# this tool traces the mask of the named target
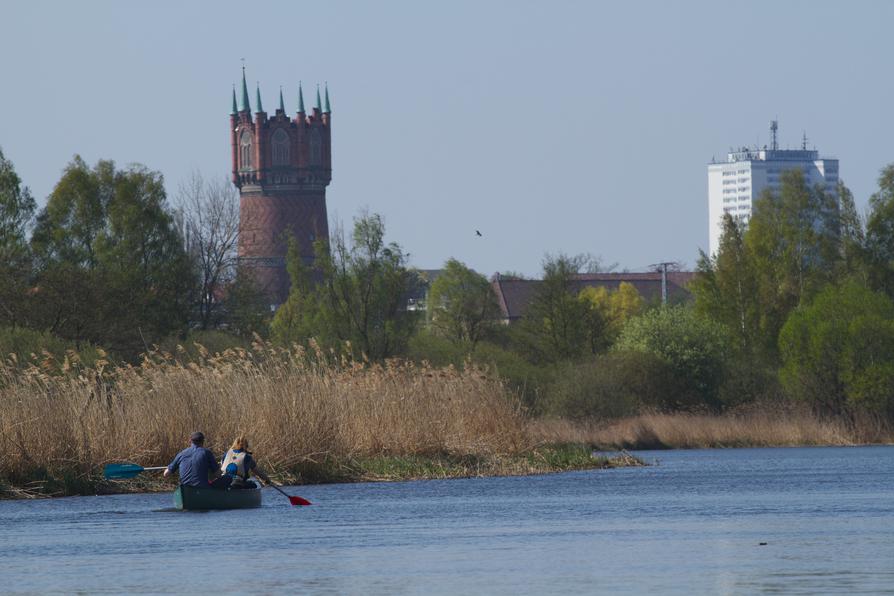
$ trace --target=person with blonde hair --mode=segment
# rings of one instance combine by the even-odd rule
[[[233,442],[230,448],[221,460],[220,470],[222,474],[230,479],[229,488],[255,488],[254,483],[249,480],[252,473],[269,484],[271,479],[259,468],[250,451],[248,439],[243,435],[239,435]]]

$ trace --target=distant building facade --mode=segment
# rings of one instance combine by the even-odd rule
[[[256,94],[256,103],[253,117],[243,69],[241,101],[238,105],[234,87],[230,120],[232,155],[232,180],[240,193],[240,223],[238,253],[240,265],[250,268],[256,281],[274,306],[283,303],[288,295],[290,282],[286,268],[286,258],[289,236],[295,237],[303,262],[313,264],[315,240],[329,240],[326,189],[331,180],[331,113],[327,88],[323,105],[318,88],[315,107],[309,113],[305,112],[303,92],[299,83],[297,110],[294,117],[287,116],[281,90],[279,96],[279,106],[270,119],[263,109],[259,88]]]
[[[692,272],[669,271],[663,276],[662,272],[577,274],[572,280],[570,290],[575,294],[588,287],[602,287],[615,292],[623,282],[630,283],[647,303],[660,304],[665,296],[668,304],[677,304],[689,301],[692,297],[687,287],[696,274]],[[543,282],[539,280],[532,280],[507,277],[496,274],[492,277],[491,284],[499,305],[504,323],[512,323],[523,318]]]
[[[810,187],[818,185],[824,187],[826,192],[836,195],[839,176],[839,163],[837,159],[821,158],[817,150],[807,150],[806,136],[799,150],[779,149],[776,137],[778,126],[775,120],[771,124],[771,145],[762,149],[742,149],[728,153],[726,162],[708,164],[708,175],[709,251],[712,256],[718,251],[722,229],[722,217],[726,212],[747,224],[751,216],[754,202],[766,188],[779,192],[781,172],[799,168],[804,174],[805,180]]]

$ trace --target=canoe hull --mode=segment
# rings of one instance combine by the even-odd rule
[[[261,507],[261,489],[228,489],[224,490],[205,487],[179,486],[174,493],[174,502],[175,508],[183,510],[220,510],[254,508]]]

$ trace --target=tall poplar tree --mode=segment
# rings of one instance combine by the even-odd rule
[[[811,188],[807,183],[802,172],[796,169],[783,172],[781,176],[781,188],[778,194],[768,190],[757,200],[744,239],[753,264],[759,302],[760,326],[765,352],[775,361],[778,356],[777,340],[779,331],[792,310],[801,304],[807,302],[827,284],[835,280],[839,258],[839,220],[838,207],[833,196],[818,188]]]
[[[31,264],[31,255],[27,237],[28,230],[33,220],[36,207],[35,202],[28,188],[23,185],[12,164],[0,149],[0,323],[11,324],[19,324],[25,321],[24,302]]]
[[[866,244],[870,283],[873,288],[882,291],[890,297],[894,297],[894,163],[887,166],[881,171],[878,182],[878,190],[870,197],[869,204],[870,212],[867,219],[866,228]]]
[[[740,223],[728,214],[724,214],[722,232],[717,253],[712,259],[702,252],[697,267],[698,274],[690,285],[697,310],[726,326],[734,338],[739,356],[751,356],[760,336],[760,307],[757,282],[753,261],[745,245]]]

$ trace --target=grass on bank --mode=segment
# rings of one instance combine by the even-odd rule
[[[61,363],[49,356],[24,368],[17,362],[0,367],[0,474],[7,497],[28,494],[81,494],[157,486],[157,478],[147,477],[128,485],[111,485],[100,478],[103,464],[130,460],[148,467],[168,463],[195,429],[205,432],[208,447],[219,455],[238,434],[247,434],[262,465],[276,477],[286,480],[319,481],[445,477],[542,472],[604,465],[581,446],[575,455],[569,448],[545,448],[528,434],[530,421],[500,379],[474,367],[437,369],[396,360],[382,365],[354,361],[319,349],[307,351],[297,345],[289,351],[258,343],[252,350],[231,349],[215,356],[198,346],[199,358],[180,360],[175,353],[160,352],[148,355],[140,366],[113,366],[101,358],[88,368],[70,351]]]
[[[685,413],[646,413],[613,421],[599,422],[578,422],[560,419],[542,419],[531,423],[529,432],[532,439],[546,443],[557,441],[578,442],[588,444],[600,449],[668,449],[801,446],[847,446],[867,444],[894,444],[894,435],[890,426],[880,419],[866,415],[857,416],[852,419],[832,419],[819,417],[803,404],[771,404],[757,404],[721,415]]]

